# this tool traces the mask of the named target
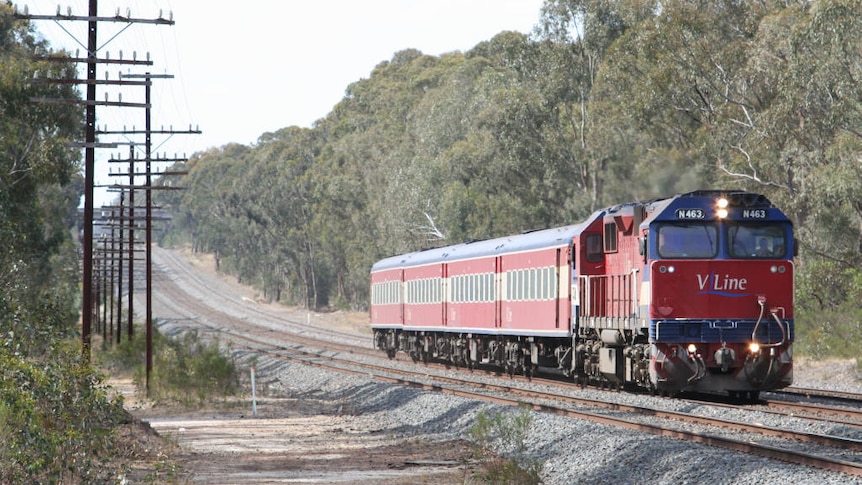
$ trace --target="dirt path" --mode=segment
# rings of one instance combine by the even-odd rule
[[[250,395],[190,412],[182,407],[151,403],[137,395],[130,380],[115,379],[108,384],[124,396],[125,408],[145,424],[136,432],[150,435],[134,456],[126,480],[130,483],[263,484],[271,483],[408,484],[424,483],[445,484],[464,484],[468,468],[472,468],[470,444],[461,441],[433,442],[415,438],[397,438],[375,428],[369,419],[341,412],[341,404],[309,398],[294,399],[259,387],[256,405],[257,415],[253,415]],[[208,278],[208,288],[226,288],[241,295],[254,295],[252,291],[213,271],[207,261],[186,254],[186,263],[195,266],[199,277]],[[330,319],[329,325],[338,327],[368,324],[365,316],[343,314],[317,315],[314,319]],[[161,442],[154,437],[157,432]]]
[[[253,415],[250,401],[236,401],[193,411],[171,406],[156,406],[138,398],[130,381],[114,380],[110,386],[124,393],[127,409],[159,435],[164,442],[153,441],[148,445],[160,448],[159,452],[135,463],[127,478],[130,483],[262,484],[274,483],[405,484],[427,483],[442,484],[463,484],[469,467],[472,471],[471,451],[467,442],[455,441],[437,443],[414,439],[396,439],[368,428],[361,417],[342,415],[329,404],[315,401],[267,397],[257,401],[257,416]]]

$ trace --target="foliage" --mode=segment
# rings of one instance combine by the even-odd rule
[[[477,413],[476,424],[468,431],[475,446],[474,454],[484,462],[484,470],[480,478],[487,483],[530,484],[542,483],[539,474],[543,464],[526,455],[526,439],[532,423],[532,419],[529,409],[522,407],[517,414],[496,414],[490,416],[483,412]],[[511,458],[503,458],[492,449],[501,449],[501,454]]]
[[[797,337],[796,351],[801,354],[817,357],[858,358],[862,350],[862,328],[859,324],[862,319],[862,309],[857,302],[862,301],[862,271],[858,268],[847,268],[838,262],[826,260],[811,264],[802,278],[797,279],[797,291],[800,296],[796,303],[796,319],[806,323],[797,327]]]
[[[101,377],[93,372],[89,365],[81,361],[80,347],[75,346],[57,347],[37,361],[24,359],[14,351],[16,337],[8,333],[1,342],[0,351],[0,434],[4,444],[0,452],[0,475],[5,483],[63,483],[96,481],[103,461],[111,456],[111,441],[114,427],[126,418],[120,401],[109,401],[105,389],[99,385]]]
[[[546,0],[532,35],[505,31],[465,52],[431,56],[408,49],[377,65],[369,76],[348,86],[344,98],[311,129],[292,127],[264,134],[254,146],[231,145],[195,155],[188,164],[191,173],[180,183],[190,189],[182,195],[158,194],[175,213],[174,240],[190,240],[196,249],[214,252],[225,270],[259,286],[266,298],[315,307],[367,307],[369,268],[378,258],[438,245],[487,238],[580,221],[600,207],[703,188],[745,189],[763,193],[794,220],[801,249],[796,266],[800,289],[829,263],[839,301],[852,277],[846,270],[862,265],[862,175],[859,162],[862,145],[862,95],[857,71],[862,59],[862,2],[851,0],[788,2],[593,0]],[[812,322],[809,302],[816,295],[798,292],[800,336]],[[857,308],[859,299],[829,305]]]
[[[227,356],[217,340],[204,340],[195,332],[185,333],[176,339],[166,337],[153,328],[153,369],[150,376],[148,392],[146,370],[142,349],[146,348],[146,331],[137,327],[132,340],[125,339],[119,344],[112,346],[99,356],[100,365],[113,371],[132,373],[134,381],[140,392],[148,393],[149,397],[155,400],[173,400],[190,407],[201,404],[212,398],[220,398],[235,395],[239,387],[239,379],[235,361]]]
[[[10,2],[0,4],[0,248],[0,394],[0,475],[2,483],[95,483],[109,481],[110,467],[106,465],[113,455],[114,427],[128,419],[118,400],[110,400],[98,374],[84,358],[76,328],[79,316],[79,271],[77,250],[72,238],[77,217],[77,205],[84,188],[77,164],[78,152],[66,147],[68,142],[79,141],[83,134],[83,113],[73,105],[30,102],[31,98],[75,98],[78,94],[71,85],[29,82],[34,77],[75,78],[75,66],[70,63],[40,61],[37,57],[55,55],[36,35],[28,23],[13,18]]]

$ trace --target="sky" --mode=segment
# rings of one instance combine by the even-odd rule
[[[347,86],[369,76],[374,67],[403,49],[417,49],[429,56],[467,50],[505,30],[529,33],[537,22],[543,0],[246,0],[238,2],[215,2],[204,0],[99,0],[99,17],[113,17],[117,12],[141,19],[174,18],[174,26],[100,22],[98,29],[99,57],[145,59],[148,54],[154,65],[147,67],[99,67],[98,78],[118,79],[120,73],[169,75],[170,79],[153,79],[151,124],[153,129],[200,130],[201,134],[152,137],[154,156],[187,157],[194,153],[233,142],[252,146],[262,134],[290,126],[308,127],[328,114],[343,97]],[[54,47],[84,52],[86,44],[86,22],[34,20],[37,31]],[[97,108],[97,127],[111,130],[144,129],[144,109]],[[60,7],[60,13],[84,16],[88,10],[88,0],[12,1],[20,12],[26,7],[31,15],[54,15]],[[107,173],[120,170],[119,166],[107,163],[107,158],[128,158],[128,147],[97,150],[96,185],[110,184],[118,180]],[[98,88],[97,100],[143,102],[143,88]],[[97,207],[107,203],[117,195],[98,188],[94,200]],[[141,145],[144,139],[128,140],[103,136],[99,141],[133,141]],[[87,75],[82,65],[78,77]]]

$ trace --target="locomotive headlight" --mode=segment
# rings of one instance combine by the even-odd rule
[[[752,342],[749,346],[749,350],[751,354],[758,354],[760,351],[760,347],[758,343],[754,342]]]
[[[691,354],[696,354],[697,350],[697,348],[695,344],[689,344],[687,348],[688,352]]]
[[[721,198],[716,201],[717,210],[716,214],[719,219],[725,219],[728,215],[728,209],[729,201],[725,198]]]

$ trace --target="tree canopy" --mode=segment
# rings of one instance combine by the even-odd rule
[[[111,455],[111,431],[123,414],[118,404],[109,400],[106,391],[98,385],[100,378],[82,354],[78,329],[80,307],[78,252],[74,240],[78,203],[84,190],[78,163],[78,152],[67,148],[67,142],[80,141],[84,133],[84,112],[69,104],[32,103],[31,98],[78,98],[77,92],[69,85],[31,82],[35,78],[76,78],[74,64],[40,60],[47,56],[69,56],[55,52],[37,37],[30,23],[15,19],[9,2],[0,3],[0,244],[0,382],[0,436],[4,440],[0,455],[0,474],[4,483],[88,483],[106,476],[102,461]]]
[[[794,218],[802,247],[797,282],[807,292],[798,302],[804,313],[837,308],[860,295],[856,282],[862,255],[862,192],[860,153],[862,3],[851,0],[760,2],[688,0],[546,0],[534,33],[503,32],[465,52],[429,56],[415,50],[403,50],[348,87],[342,100],[310,129],[293,127],[265,134],[251,147],[230,146],[193,156],[184,194],[170,195],[177,222],[186,221],[196,248],[219,253],[229,269],[261,286],[268,295],[303,305],[365,307],[368,294],[367,271],[377,258],[425,247],[491,237],[578,221],[598,207],[703,188],[736,188],[764,193]],[[825,274],[836,284],[829,289],[812,284]]]

